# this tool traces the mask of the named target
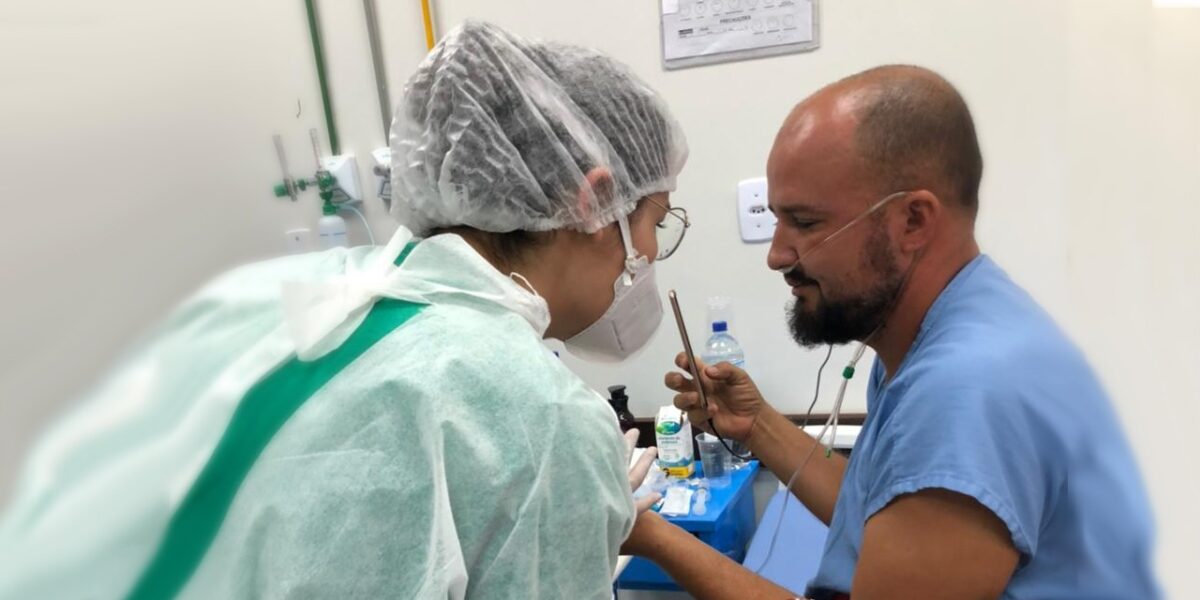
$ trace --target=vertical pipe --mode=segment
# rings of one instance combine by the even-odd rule
[[[386,145],[389,139],[392,109],[378,25],[378,19],[375,0],[363,0],[363,4],[377,92],[380,114],[383,128],[384,142]]]
[[[430,0],[421,0],[422,11],[427,45],[427,50],[432,50],[436,42],[434,31],[431,8],[430,4]]]
[[[326,61],[322,46],[316,9],[315,0],[305,0],[311,40],[314,53],[319,84],[327,130],[332,152],[335,156],[340,153],[340,144],[334,119],[330,93],[326,73]]]

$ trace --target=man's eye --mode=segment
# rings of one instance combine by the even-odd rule
[[[797,229],[804,230],[808,230],[814,227],[818,224],[818,221],[805,219],[799,219],[793,218],[793,224]]]

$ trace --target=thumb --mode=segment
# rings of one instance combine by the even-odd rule
[[[737,383],[747,376],[743,370],[727,362],[722,362],[715,365],[709,366],[705,368],[704,373],[706,377],[714,381],[720,381],[729,384]]]

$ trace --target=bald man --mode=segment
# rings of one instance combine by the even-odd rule
[[[868,417],[849,460],[817,450],[817,443],[770,406],[744,372],[726,363],[701,368],[711,408],[702,413],[693,384],[680,373],[667,374],[666,383],[694,422],[743,442],[784,482],[804,463],[791,491],[830,528],[821,565],[805,593],[813,599],[1051,599],[1153,598],[1160,595],[1150,568],[1152,525],[1136,466],[1104,391],[1079,352],[1029,296],[979,249],[974,234],[982,160],[971,115],[957,91],[939,75],[918,67],[888,66],[859,73],[820,90],[794,108],[779,132],[768,161],[769,205],[779,220],[768,258],[769,268],[781,272],[796,300],[788,319],[795,340],[806,348],[860,341],[876,351],[868,389]],[[639,520],[624,549],[655,561],[696,598],[791,598],[795,594],[752,574],[651,512]]]

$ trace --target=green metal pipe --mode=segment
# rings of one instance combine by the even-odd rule
[[[336,155],[340,154],[340,143],[334,119],[332,103],[326,73],[326,62],[322,45],[315,3],[316,0],[305,0],[311,40],[314,53],[319,86],[321,95],[328,136],[332,154]]]

